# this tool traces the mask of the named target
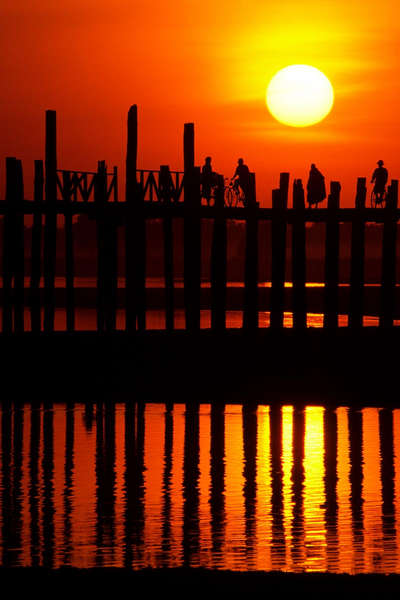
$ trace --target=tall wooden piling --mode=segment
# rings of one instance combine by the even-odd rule
[[[289,184],[290,174],[286,172],[282,172],[281,174],[280,172],[280,180],[279,187],[281,195],[281,202],[285,210],[288,206],[288,198]]]
[[[357,185],[357,189],[355,206],[356,210],[352,223],[351,252],[350,292],[349,305],[349,319],[348,323],[349,327],[362,327],[363,323],[364,280],[365,241],[365,208],[367,188],[366,187],[366,178],[358,178]]]
[[[384,209],[383,237],[382,242],[382,259],[381,282],[381,303],[379,319],[379,326],[385,328],[393,326],[395,302],[396,270],[396,251],[397,229],[398,186],[398,180],[392,180],[388,190],[386,205]]]
[[[324,300],[324,319],[323,324],[325,328],[336,328],[338,325],[338,294],[339,272],[339,216],[340,194],[341,187],[339,182],[331,182],[330,191],[328,198],[328,214],[326,224],[325,255],[325,277]]]
[[[97,317],[97,331],[104,332],[106,328],[106,280],[107,276],[106,271],[106,235],[105,212],[107,198],[106,185],[107,187],[106,174],[104,171],[104,162],[99,162],[97,172],[95,176],[94,196],[95,198],[97,223],[96,221],[97,245],[97,297],[96,301]]]
[[[255,180],[252,186],[253,192],[246,208],[246,234],[245,257],[244,290],[243,329],[255,331],[258,327],[258,215],[257,217],[258,208],[254,194],[255,186]]]
[[[15,208],[14,253],[14,296],[13,300],[14,304],[14,332],[19,333],[24,332],[24,215],[23,208],[24,192],[23,179],[22,162],[18,159],[15,164],[15,181],[16,185],[14,203]]]
[[[41,314],[40,289],[41,267],[42,221],[43,196],[44,176],[43,161],[39,160],[35,160],[34,167],[34,211],[32,228],[31,253],[30,299],[31,321],[31,330],[38,333],[41,329]]]
[[[200,168],[194,166],[194,126],[191,122],[184,125],[184,243],[184,296],[186,328],[190,331],[200,330],[200,303],[201,281],[201,230],[200,207],[201,200],[200,191]]]
[[[215,216],[213,228],[213,232],[211,252],[211,329],[218,331],[223,331],[226,326],[226,304],[227,282],[227,221],[224,215],[224,179],[222,175],[219,175],[215,201]]]
[[[170,331],[174,329],[174,290],[173,267],[173,231],[172,218],[170,212],[169,207],[173,198],[171,195],[171,173],[168,165],[160,165],[159,182],[160,193],[163,203],[167,207],[163,217],[163,233],[164,255],[164,275],[165,297],[165,318],[166,330]]]
[[[138,129],[137,106],[133,104],[128,113],[128,129],[126,163],[126,225],[125,230],[126,274],[126,330],[130,333],[134,333],[137,329],[143,331],[146,327],[146,294],[145,283],[146,271],[145,267],[146,261],[146,227],[143,208],[144,200],[142,190],[136,179],[138,138]]]
[[[74,293],[74,256],[73,233],[73,221],[71,201],[71,174],[67,171],[63,171],[63,182],[65,209],[64,215],[65,221],[65,271],[66,293],[66,324],[68,332],[73,332],[75,328],[75,316]]]
[[[6,185],[5,208],[3,227],[3,302],[2,333],[11,333],[13,328],[13,292],[12,287],[14,271],[15,239],[15,211],[16,193],[17,161],[13,156],[6,158]]]
[[[284,323],[285,266],[286,258],[286,232],[287,230],[285,204],[285,197],[280,188],[272,191],[272,203],[273,213],[271,225],[272,241],[272,259],[270,317],[270,328],[282,328]]]
[[[54,330],[55,305],[55,288],[56,252],[57,220],[57,216],[55,206],[57,198],[57,164],[56,141],[56,112],[49,109],[46,113],[46,134],[45,157],[45,196],[46,206],[44,236],[44,332],[50,332]]]
[[[293,208],[295,212],[292,228],[292,283],[293,287],[292,292],[293,326],[296,329],[305,329],[307,325],[306,294],[306,243],[305,220],[305,202],[303,185],[301,179],[294,180],[293,191]]]

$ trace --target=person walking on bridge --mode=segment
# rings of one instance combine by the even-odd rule
[[[307,185],[307,200],[310,209],[312,205],[316,206],[326,198],[325,178],[321,172],[317,168],[315,164],[313,163],[310,170],[309,177]]]

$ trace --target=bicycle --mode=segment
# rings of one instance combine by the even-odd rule
[[[225,178],[226,186],[225,184],[224,190],[225,206],[230,207],[236,207],[240,205],[240,204],[245,205],[244,196],[243,192],[240,187],[237,181],[231,179]]]
[[[383,193],[382,193],[378,195],[374,188],[373,190],[372,188],[370,201],[371,205],[371,208],[375,208],[382,207],[386,202],[387,194],[385,189]]]

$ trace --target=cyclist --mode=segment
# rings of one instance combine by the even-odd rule
[[[386,188],[386,184],[388,180],[388,173],[387,168],[383,167],[384,161],[382,160],[377,161],[378,167],[374,171],[372,176],[371,183],[374,183],[373,193],[375,194],[376,202],[381,204],[385,195]]]
[[[248,166],[244,164],[243,158],[239,158],[237,167],[234,174],[232,178],[234,181],[234,186],[236,189],[240,187],[243,193],[244,198],[243,203],[245,206],[250,197],[251,183],[250,178],[250,172]]]
[[[315,164],[313,163],[310,170],[309,177],[307,185],[307,201],[310,208],[313,204],[317,205],[325,199],[326,197],[325,179],[323,175],[317,168]]]

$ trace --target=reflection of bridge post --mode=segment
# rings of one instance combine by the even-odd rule
[[[132,544],[134,521],[134,498],[135,492],[133,484],[134,480],[135,439],[135,405],[128,399],[125,405],[125,461],[124,484],[125,505],[124,526],[125,524],[124,537],[124,545],[123,549],[124,555],[123,561],[126,568],[131,568],[133,559]]]
[[[43,500],[43,567],[53,567],[54,559],[54,543],[55,539],[54,528],[54,430],[53,421],[54,417],[53,410],[53,404],[45,401],[43,415],[43,457],[42,464],[44,485]]]
[[[104,434],[103,413],[104,409],[103,404],[101,400],[96,403],[96,459],[95,463],[96,485],[96,515],[97,519],[96,524],[96,566],[102,566],[103,562],[102,549],[104,545],[104,500],[103,496],[104,490]]]
[[[363,479],[362,462],[362,414],[360,410],[350,408],[348,413],[349,425],[350,461],[351,508],[352,514],[353,540],[355,563],[355,569],[360,572],[364,565],[364,554],[363,513],[362,483]]]
[[[223,550],[224,545],[226,521],[225,510],[225,499],[224,495],[225,483],[225,405],[221,403],[213,403],[211,406],[211,487],[210,494],[211,516],[211,529],[213,558],[214,563],[218,560]]]
[[[199,549],[199,443],[199,403],[188,402],[186,405],[185,418],[184,457],[183,490],[183,497],[184,501],[183,512],[183,566],[190,566],[192,557],[196,557]]]
[[[167,403],[165,409],[165,421],[164,444],[164,459],[163,482],[163,496],[162,519],[162,543],[163,565],[168,567],[168,562],[170,558],[171,544],[171,489],[173,445],[173,403]]]
[[[144,453],[145,427],[145,406],[142,402],[131,405],[128,399],[125,410],[125,523],[124,566],[131,568],[134,561],[136,566],[143,566],[140,562],[142,558],[144,539]]]
[[[382,409],[379,413],[379,423],[380,443],[381,465],[382,505],[383,539],[384,555],[390,557],[391,561],[395,562],[397,553],[396,534],[395,503],[395,490],[394,479],[395,475],[394,458],[393,414],[392,409]]]
[[[303,515],[304,501],[303,495],[304,489],[304,450],[305,428],[305,410],[303,405],[294,409],[293,414],[293,455],[292,478],[293,517],[292,530],[292,560],[293,564],[301,564],[304,558],[302,555],[302,545],[304,541],[304,513]]]
[[[283,492],[282,487],[283,483],[282,468],[282,411],[280,405],[272,405],[270,412],[270,429],[271,463],[272,491],[271,499],[272,511],[272,536],[271,559],[272,568],[276,569],[283,568],[285,561],[286,547],[284,534],[283,511]]]
[[[242,410],[243,441],[244,453],[244,468],[243,472],[244,480],[245,522],[246,548],[247,561],[251,560],[251,556],[254,552],[256,545],[255,532],[256,534],[256,497],[257,485],[256,481],[257,471],[256,457],[257,449],[257,406],[253,404],[244,404]]]
[[[12,524],[13,520],[12,507],[11,454],[11,447],[12,441],[11,437],[12,429],[12,416],[11,405],[7,402],[3,402],[2,407],[1,434],[2,466],[2,542],[3,547],[2,560],[2,566],[12,566],[12,552],[10,552],[10,544],[12,537]]]
[[[72,493],[73,481],[74,459],[74,438],[75,416],[75,405],[73,402],[66,406],[66,419],[65,442],[65,455],[64,474],[65,478],[64,491],[64,540],[63,563],[66,565],[70,564],[71,560],[72,546],[71,542],[72,524]]]
[[[325,516],[327,543],[327,561],[328,569],[333,569],[337,562],[338,550],[338,523],[337,480],[338,482],[337,467],[337,439],[338,435],[337,416],[336,410],[328,407],[324,412],[324,440],[325,448],[324,463],[325,475],[324,479],[325,495]]]
[[[13,533],[12,546],[14,549],[13,563],[18,565],[21,554],[21,548],[22,512],[22,472],[23,450],[23,433],[24,417],[23,406],[14,405],[13,416],[13,456],[14,464],[13,475],[12,498],[13,509],[12,528]]]
[[[104,476],[104,499],[105,503],[104,508],[105,524],[106,542],[110,550],[111,557],[114,555],[115,519],[115,402],[107,400],[105,404],[104,433],[104,465],[105,469]]]
[[[40,565],[40,551],[39,547],[40,535],[39,518],[40,520],[39,509],[39,458],[40,436],[40,424],[41,414],[40,405],[31,405],[30,410],[30,439],[29,462],[29,476],[30,480],[29,491],[30,528],[30,543],[31,565],[34,567]]]

